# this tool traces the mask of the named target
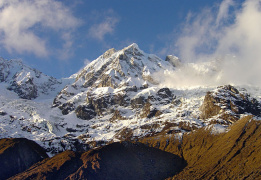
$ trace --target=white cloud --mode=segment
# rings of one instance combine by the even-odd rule
[[[65,7],[62,3],[54,0],[0,0],[0,44],[11,53],[14,51],[20,53],[32,53],[38,56],[47,56],[50,52],[47,46],[48,42],[46,36],[44,39],[43,35],[46,31],[50,31],[56,32],[56,34],[65,41],[66,47],[68,47],[71,40],[70,38],[62,38],[80,24],[80,21],[73,16],[69,9]]]
[[[84,66],[86,66],[92,62],[92,61],[86,58],[85,60],[84,58]]]
[[[233,0],[224,0],[220,5],[216,20],[216,24],[219,25],[220,22],[224,19],[228,18],[229,14],[229,8],[235,4]]]
[[[218,34],[214,33],[215,31],[215,27],[214,18],[211,13],[212,13],[211,9],[206,9],[201,12],[201,14],[195,15],[192,17],[188,19],[182,30],[182,33],[174,43],[175,43],[175,47],[177,47],[179,54],[184,61],[188,61],[190,62],[195,60],[195,59],[199,54],[211,51],[213,44],[214,41],[218,38]]]
[[[247,0],[238,8],[233,1],[228,0],[224,0],[220,5],[218,10],[216,11],[210,8],[196,15],[191,19],[187,21],[183,28],[183,33],[173,43],[171,47],[175,46],[178,50],[178,54],[183,61],[188,62],[210,61],[222,57],[223,61],[220,65],[220,70],[214,75],[219,78],[213,78],[213,74],[204,81],[201,81],[203,76],[199,76],[195,76],[195,73],[179,73],[182,75],[186,75],[187,85],[192,82],[188,80],[194,79],[193,82],[198,82],[198,85],[205,85],[209,83],[213,85],[222,83],[243,84],[252,84],[260,86],[261,82],[261,55],[261,0]],[[172,76],[173,80],[173,84],[176,84],[175,79],[183,78],[176,74]],[[195,80],[196,77],[202,78],[199,81]],[[228,11],[231,6],[234,12]],[[182,83],[186,83],[185,79]],[[207,73],[204,76],[209,76]],[[169,76],[165,78],[172,78]]]
[[[116,26],[119,21],[119,19],[114,13],[112,10],[109,10],[109,11],[105,13],[103,19],[102,18],[101,22],[93,24],[90,28],[88,34],[89,37],[102,41],[103,41],[105,36],[108,34],[113,34],[115,30]]]

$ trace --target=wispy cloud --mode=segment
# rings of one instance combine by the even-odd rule
[[[96,39],[100,41],[103,41],[106,35],[109,34],[113,34],[115,30],[116,26],[119,21],[119,19],[117,15],[112,11],[114,10],[109,10],[105,12],[104,12],[102,17],[97,19],[98,22],[95,22],[90,28],[88,34],[89,37]]]
[[[64,47],[68,49],[71,44],[71,38],[67,38],[68,34],[69,33],[80,24],[80,21],[72,15],[71,11],[60,2],[55,0],[0,0],[0,45],[11,53],[13,52],[24,53],[32,53],[38,56],[42,57],[50,55],[50,50],[48,46],[48,37],[44,36],[43,35],[45,31],[52,31],[56,33],[64,42]]]
[[[261,20],[261,0],[247,0],[239,6],[236,1],[228,0],[224,0],[220,5],[216,11],[212,8],[206,9],[199,14],[195,14],[189,18],[183,27],[183,30],[179,37],[171,43],[169,47],[173,48],[174,47],[179,56],[183,61],[188,62],[210,61],[222,57],[223,60],[220,65],[221,70],[216,74],[216,78],[208,79],[202,81],[202,77],[206,75],[203,74],[195,76],[195,73],[177,73],[167,77],[170,78],[179,79],[178,75],[186,76],[188,86],[192,82],[188,79],[194,79],[193,82],[197,82],[195,78],[201,78],[198,85],[211,84],[229,83],[238,84],[250,84],[261,85],[261,78],[257,78],[261,76]],[[168,49],[168,52],[173,51],[173,49]],[[200,74],[200,70],[196,72]]]
[[[220,5],[218,13],[216,19],[216,25],[219,26],[219,23],[223,21],[224,19],[228,19],[229,15],[229,9],[230,7],[235,5],[235,2],[232,0],[224,0]]]

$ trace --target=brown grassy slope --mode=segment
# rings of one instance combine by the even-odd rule
[[[175,179],[257,179],[261,179],[261,122],[253,120],[251,116],[248,116],[233,124],[230,131],[226,133],[218,135],[212,135],[209,130],[200,129],[189,134],[184,135],[182,144],[180,144],[175,140],[170,141],[166,147],[166,139],[158,139],[158,142],[153,139],[144,139],[143,142],[151,145],[152,146],[158,145],[160,148],[172,153],[178,154],[183,157],[189,165],[181,172],[172,178]]]
[[[18,173],[22,172],[34,164],[48,157],[44,149],[34,142],[24,138],[3,138],[5,139],[0,139],[0,179],[5,179],[10,177]]]

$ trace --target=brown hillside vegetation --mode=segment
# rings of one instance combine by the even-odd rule
[[[35,163],[36,163],[48,157],[48,156],[45,152],[45,150],[36,143],[27,139],[23,138],[15,138],[17,139],[11,138],[3,138],[5,139],[0,139],[0,179],[6,179],[18,173],[22,172],[27,169]]]
[[[114,143],[98,149],[89,151],[81,154],[70,151],[66,151],[55,156],[44,160],[34,165],[26,171],[15,176],[9,179],[57,179],[55,180],[64,179],[117,179],[155,179],[155,180],[168,178],[179,172],[185,167],[186,163],[181,158],[176,155],[162,151],[158,149],[146,146],[140,143],[120,142],[122,143]]]
[[[217,135],[211,134],[211,130],[201,129],[185,135],[184,136],[181,144],[177,140],[166,137],[158,137],[143,139],[142,142],[161,149],[178,155],[186,160],[188,164],[186,168],[181,172],[173,177],[173,179],[261,179],[261,121],[252,120],[252,116],[247,116],[232,125],[231,130],[226,133]]]

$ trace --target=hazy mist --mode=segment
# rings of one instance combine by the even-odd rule
[[[223,84],[246,85],[261,85],[261,5],[261,1],[257,0],[246,0],[243,4],[239,4],[235,1],[231,0],[225,0],[217,6],[208,9],[204,9],[200,14],[189,13],[186,21],[183,27],[183,31],[173,43],[183,64],[175,69],[177,70],[173,72],[161,72],[160,76],[165,78],[161,80],[162,84],[174,87],[187,86],[219,85]]]

